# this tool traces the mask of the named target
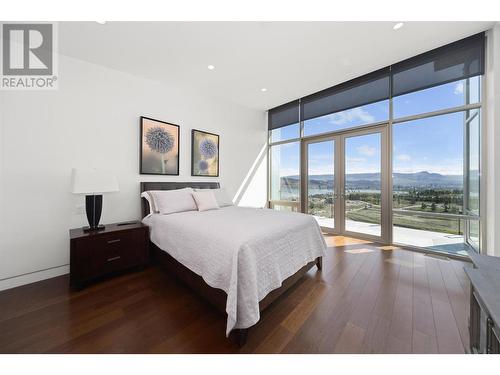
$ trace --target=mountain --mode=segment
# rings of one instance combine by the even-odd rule
[[[413,187],[424,188],[461,188],[463,185],[463,176],[459,175],[444,175],[436,173],[432,173],[424,171],[413,173],[393,173],[393,186],[395,190]],[[346,175],[346,184],[348,188],[355,189],[380,189],[380,173],[360,173],[356,174],[350,174]],[[334,176],[331,174],[324,174],[320,175],[313,175],[309,176],[309,186],[318,189],[332,189]],[[281,177],[281,184],[290,188],[298,187],[299,181],[299,175]]]
[[[444,175],[436,173],[431,173],[424,171],[416,173],[393,173],[393,186],[410,187],[436,187],[459,188],[463,186],[463,175]]]

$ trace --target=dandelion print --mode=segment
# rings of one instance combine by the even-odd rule
[[[158,126],[150,128],[146,133],[145,138],[146,144],[154,151],[161,154],[161,163],[162,173],[165,174],[166,165],[168,162],[164,155],[172,149],[174,145],[174,138],[170,133]]]
[[[201,155],[207,159],[211,159],[217,155],[217,146],[214,141],[213,141],[209,139],[203,139],[200,143],[199,147]]]
[[[193,129],[192,132],[192,153],[191,170],[193,176],[206,176],[215,177],[219,175],[219,136],[217,135]]]
[[[158,120],[151,119],[146,117],[141,117],[141,158],[140,173],[170,175],[179,175],[179,126]]]
[[[145,141],[148,146],[154,151],[160,153],[166,153],[170,151],[173,147],[175,142],[173,137],[170,133],[158,126],[159,127],[153,127],[147,130],[145,137]]]

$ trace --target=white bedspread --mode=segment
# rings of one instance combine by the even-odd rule
[[[289,213],[266,209],[247,208],[232,206],[216,210],[202,212],[194,211],[166,215],[154,214],[145,218],[143,222],[150,227],[151,241],[185,266],[203,278],[208,285],[224,290],[228,295],[226,309],[228,317],[226,335],[234,328],[248,328],[260,320],[259,303],[270,291],[280,287],[283,281],[309,262],[324,255],[326,244],[316,220],[312,216],[298,213]]]

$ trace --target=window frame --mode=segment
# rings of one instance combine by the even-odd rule
[[[469,179],[468,171],[466,171],[466,153],[469,149],[469,142],[466,131],[466,123],[464,119],[464,186],[463,190],[464,208],[463,214],[431,213],[432,217],[454,218],[463,219],[465,223],[463,234],[464,242],[480,253],[485,247],[484,240],[486,236],[485,211],[486,193],[484,186],[485,166],[483,162],[484,146],[484,115],[485,75],[465,78],[468,96],[469,79],[479,76],[479,84],[480,100],[476,103],[466,104],[459,106],[397,118],[393,117],[393,96],[389,97],[389,113],[388,120],[371,123],[323,133],[306,136],[304,134],[304,123],[299,113],[299,138],[289,139],[272,143],[271,131],[268,131],[268,174],[267,197],[267,205],[270,209],[275,205],[280,205],[280,201],[271,200],[271,183],[272,169],[271,150],[272,146],[295,142],[300,142],[299,153],[299,212],[302,212],[302,203],[304,151],[302,145],[306,141],[338,135],[355,129],[362,130],[386,126],[388,133],[388,148],[387,152],[388,160],[387,181],[389,200],[388,234],[387,239],[390,244],[403,246],[418,251],[424,251],[428,252],[432,250],[404,244],[394,243],[393,238],[393,214],[402,214],[393,208],[393,185],[392,180],[393,158],[393,126],[405,122],[448,114],[478,110],[480,118],[480,131],[479,190],[480,202],[479,215],[471,215],[465,212],[466,190],[466,183]],[[479,248],[469,241],[467,234],[469,230],[469,220],[479,221]],[[415,211],[414,215],[422,215],[422,212]],[[456,254],[457,259],[465,257]],[[413,215],[410,211],[403,214]],[[448,256],[455,257],[454,253]],[[299,98],[299,108],[301,107]]]

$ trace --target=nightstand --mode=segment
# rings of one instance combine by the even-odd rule
[[[92,280],[134,267],[143,267],[149,263],[149,228],[140,222],[131,223],[121,223],[107,224],[104,230],[85,232],[80,228],[70,230],[70,284],[75,287],[82,288]]]

